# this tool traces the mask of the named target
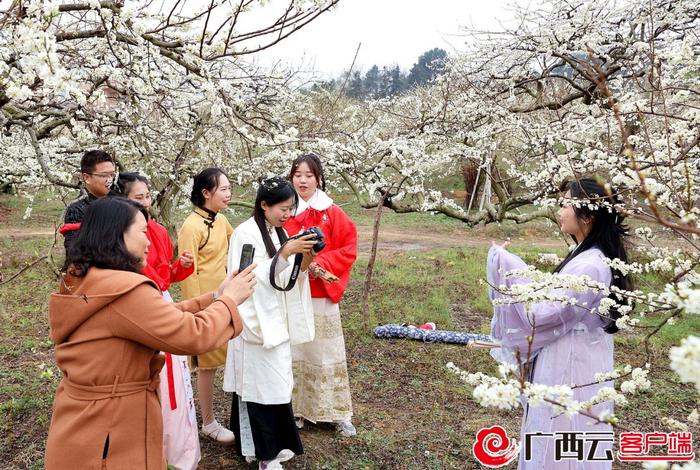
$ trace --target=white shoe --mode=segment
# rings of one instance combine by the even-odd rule
[[[259,464],[259,470],[283,470],[281,463],[289,460],[295,456],[294,452],[288,449],[284,449],[279,452],[275,459],[270,461],[261,461]]]
[[[296,454],[292,451],[288,449],[284,449],[278,453],[275,460],[276,460],[280,462],[285,462],[289,460],[295,456]]]
[[[304,418],[302,417],[297,417],[296,419],[295,417],[295,422],[297,429],[303,429],[304,427]]]
[[[346,437],[351,437],[355,436],[357,432],[351,421],[347,420],[349,421],[345,421],[337,423],[336,426],[341,436]]]
[[[220,424],[215,420],[213,422],[205,426],[203,425],[201,429],[201,433],[206,436],[220,443],[229,444],[234,442],[235,438],[234,433]]]
[[[259,464],[258,469],[261,470],[283,470],[283,468],[281,464],[278,460],[274,459],[276,460],[266,461],[261,461]]]

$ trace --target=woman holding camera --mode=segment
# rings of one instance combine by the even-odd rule
[[[292,347],[294,379],[293,405],[299,428],[303,427],[304,420],[335,423],[341,435],[348,437],[357,434],[351,420],[353,414],[346,358],[346,352],[340,314],[338,305],[348,284],[352,267],[357,255],[357,231],[353,222],[333,201],[325,192],[325,182],[321,161],[316,154],[306,154],[295,159],[288,177],[300,198],[300,202],[293,216],[286,221],[285,228],[291,235],[318,226],[325,235],[326,246],[315,258],[310,267],[311,278],[310,282],[316,334],[314,341]],[[340,278],[336,280],[329,279],[329,272]]]
[[[314,332],[310,290],[306,271],[314,256],[315,235],[311,235],[289,240],[283,226],[297,205],[297,196],[290,183],[280,176],[262,180],[257,192],[253,216],[235,229],[229,248],[228,268],[231,272],[239,268],[243,252],[248,256],[254,248],[254,261],[258,266],[255,271],[259,283],[255,293],[239,309],[244,326],[244,334],[229,343],[224,380],[224,391],[233,392],[230,424],[236,435],[236,452],[250,461],[258,459],[260,469],[281,469],[281,463],[303,452],[291,405],[293,379],[292,372],[291,346],[312,340]],[[288,282],[298,273],[295,285]],[[300,265],[296,267],[297,255],[302,255],[299,259]]]
[[[166,301],[155,283],[139,273],[145,267],[149,249],[145,210],[135,202],[121,198],[107,198],[92,202],[87,210],[78,236],[69,251],[59,291],[49,299],[49,319],[57,364],[63,375],[55,397],[45,456],[45,468],[50,469],[83,468],[131,468],[162,470],[165,466],[161,409],[158,394],[158,377],[164,361],[161,350],[176,354],[197,354],[220,346],[241,333],[242,325],[236,306],[249,297],[255,284],[254,266],[233,277],[226,277],[215,293],[209,292],[176,305]]]

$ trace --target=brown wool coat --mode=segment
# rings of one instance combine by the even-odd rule
[[[60,292],[52,295],[49,304],[49,317],[57,364],[63,375],[55,396],[53,412],[46,448],[45,465],[46,469],[136,469],[161,470],[165,468],[162,438],[162,422],[158,389],[158,375],[163,363],[161,351],[182,355],[198,354],[217,348],[242,332],[242,324],[233,300],[225,296],[213,301],[210,293],[176,304],[166,302],[153,282],[138,273],[91,268],[83,279],[67,278]],[[108,453],[103,461],[105,442],[109,438]]]

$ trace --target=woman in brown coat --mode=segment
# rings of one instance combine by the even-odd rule
[[[218,290],[178,304],[170,304],[163,299],[156,285],[139,272],[145,264],[149,243],[146,234],[146,215],[136,203],[120,198],[110,198],[92,203],[84,219],[79,236],[67,257],[67,268],[58,293],[52,295],[49,304],[49,316],[57,363],[63,375],[56,394],[46,450],[45,465],[47,469],[165,469],[162,439],[162,422],[158,389],[158,376],[163,363],[161,351],[182,355],[198,354],[217,348],[242,332],[242,324],[236,307],[250,296],[255,282],[251,267],[224,281]]]

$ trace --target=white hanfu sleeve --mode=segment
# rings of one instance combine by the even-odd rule
[[[257,266],[254,271],[257,282],[252,295],[242,304],[238,307],[244,326],[242,339],[253,344],[262,344],[264,348],[272,348],[284,342],[290,340],[285,319],[276,291],[269,282],[269,274],[272,260],[268,257],[263,243],[241,225],[234,233],[231,239],[229,247],[228,266],[229,270],[237,270],[243,245],[247,243],[253,244],[255,248],[254,262]],[[289,264],[283,258],[279,257],[278,264]]]

